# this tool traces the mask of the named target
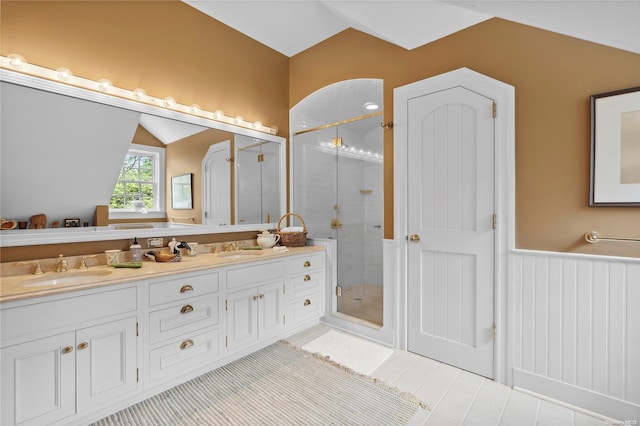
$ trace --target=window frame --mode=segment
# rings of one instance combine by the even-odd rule
[[[162,218],[166,217],[166,181],[165,177],[166,151],[165,147],[159,147],[136,144],[132,144],[126,154],[147,155],[153,157],[154,165],[153,181],[154,191],[154,206],[145,213],[139,212],[132,208],[122,209],[117,209],[109,208],[109,214],[111,218],[125,219],[138,218]]]

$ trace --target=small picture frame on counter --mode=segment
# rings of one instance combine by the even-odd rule
[[[80,227],[80,219],[78,218],[72,218],[68,219],[65,219],[64,222],[64,226],[67,227]]]

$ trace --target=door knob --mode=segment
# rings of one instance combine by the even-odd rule
[[[413,234],[409,236],[409,241],[412,243],[418,243],[420,240],[420,236],[417,234]]]

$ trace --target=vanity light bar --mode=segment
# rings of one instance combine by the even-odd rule
[[[263,125],[260,121],[252,122],[244,120],[240,115],[234,118],[226,116],[221,111],[211,112],[203,110],[196,104],[189,106],[178,103],[171,96],[163,99],[147,95],[143,89],[138,88],[132,91],[114,86],[109,80],[103,79],[96,81],[76,76],[67,68],[60,68],[56,70],[28,63],[23,57],[17,54],[11,54],[7,56],[0,56],[0,67],[9,70],[58,82],[64,84],[110,95],[171,110],[253,130],[277,136],[278,128],[275,126],[270,127]]]

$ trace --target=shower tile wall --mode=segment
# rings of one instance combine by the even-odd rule
[[[364,284],[382,285],[382,240],[383,236],[382,221],[382,164],[350,158],[343,156],[338,159],[335,150],[325,150],[315,146],[317,140],[331,140],[335,135],[335,129],[323,129],[312,133],[296,136],[295,162],[294,166],[298,173],[294,172],[295,207],[305,220],[310,238],[339,238],[338,252],[339,284],[346,287]],[[348,145],[363,146],[362,136],[341,131],[341,135]],[[336,203],[339,207],[339,218],[344,226],[337,232],[331,228],[331,219],[336,217]],[[370,136],[379,139],[379,134]],[[340,191],[336,198],[336,188]]]

